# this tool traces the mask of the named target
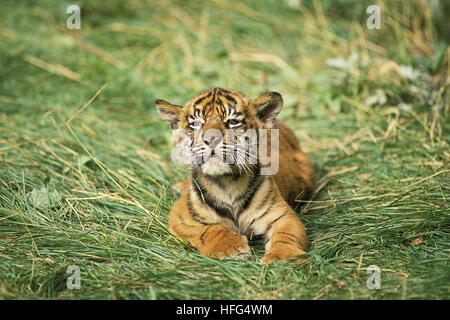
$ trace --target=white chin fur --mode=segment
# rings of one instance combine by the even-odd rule
[[[211,158],[201,165],[201,169],[203,174],[215,176],[216,175],[221,175],[232,172],[231,166],[229,164],[225,163],[218,159]]]

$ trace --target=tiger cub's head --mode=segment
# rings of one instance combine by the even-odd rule
[[[252,167],[256,167],[259,163],[257,147],[261,129],[270,129],[274,125],[275,119],[284,104],[281,95],[275,92],[268,92],[253,101],[242,94],[232,90],[215,88],[203,92],[190,99],[183,107],[171,104],[162,100],[155,101],[159,113],[172,127],[176,145],[172,153],[172,160],[178,163],[187,163],[209,176],[234,175],[249,171]]]

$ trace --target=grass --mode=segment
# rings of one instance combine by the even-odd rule
[[[0,2],[0,248],[0,297],[4,299],[450,299],[449,182],[448,26],[445,22],[446,1],[436,1],[438,8],[424,1],[376,1],[381,9],[381,30],[366,28],[368,1],[188,1],[139,1],[77,2],[81,8],[81,30],[67,30],[65,11],[72,1],[4,1]],[[153,101],[160,98],[180,105],[197,92],[217,86],[238,90],[253,98],[266,90],[281,92],[286,104],[279,117],[289,124],[314,162],[320,184],[313,200],[297,210],[308,231],[311,244],[308,261],[302,265],[280,264],[265,266],[258,263],[264,252],[262,242],[252,241],[254,253],[250,260],[216,260],[200,256],[192,247],[175,239],[167,230],[168,211],[178,196],[171,186],[187,174],[170,163],[170,127],[157,116]],[[81,289],[68,291],[66,269],[73,264],[81,269]],[[366,286],[369,265],[381,267],[381,288],[373,291]]]

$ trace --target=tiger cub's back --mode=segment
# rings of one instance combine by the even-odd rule
[[[279,168],[274,177],[283,198],[292,206],[294,207],[301,202],[296,202],[296,200],[306,200],[311,198],[315,187],[315,175],[313,167],[309,159],[301,149],[297,140],[294,134],[288,126],[281,121],[278,120],[273,128],[279,129]]]

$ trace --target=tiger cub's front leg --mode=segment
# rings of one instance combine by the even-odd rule
[[[289,206],[282,213],[275,217],[268,223],[265,235],[266,241],[266,253],[261,260],[262,263],[267,264],[285,259],[294,258],[300,255],[305,254],[308,246],[307,238],[305,229],[302,223],[293,210]]]
[[[250,252],[250,248],[248,245],[246,237],[233,232],[225,226],[220,224],[204,227],[203,231],[199,238],[200,241],[196,247],[201,254],[216,258],[222,258],[226,256],[235,255],[243,257],[247,257]]]
[[[244,258],[250,251],[246,237],[233,232],[223,225],[199,221],[199,217],[194,217],[190,214],[186,198],[188,193],[183,193],[183,195],[176,201],[171,210],[169,216],[169,228],[172,233],[177,235],[183,239],[187,239],[191,245],[197,249],[203,255],[217,258],[221,258],[232,255],[243,255]]]

